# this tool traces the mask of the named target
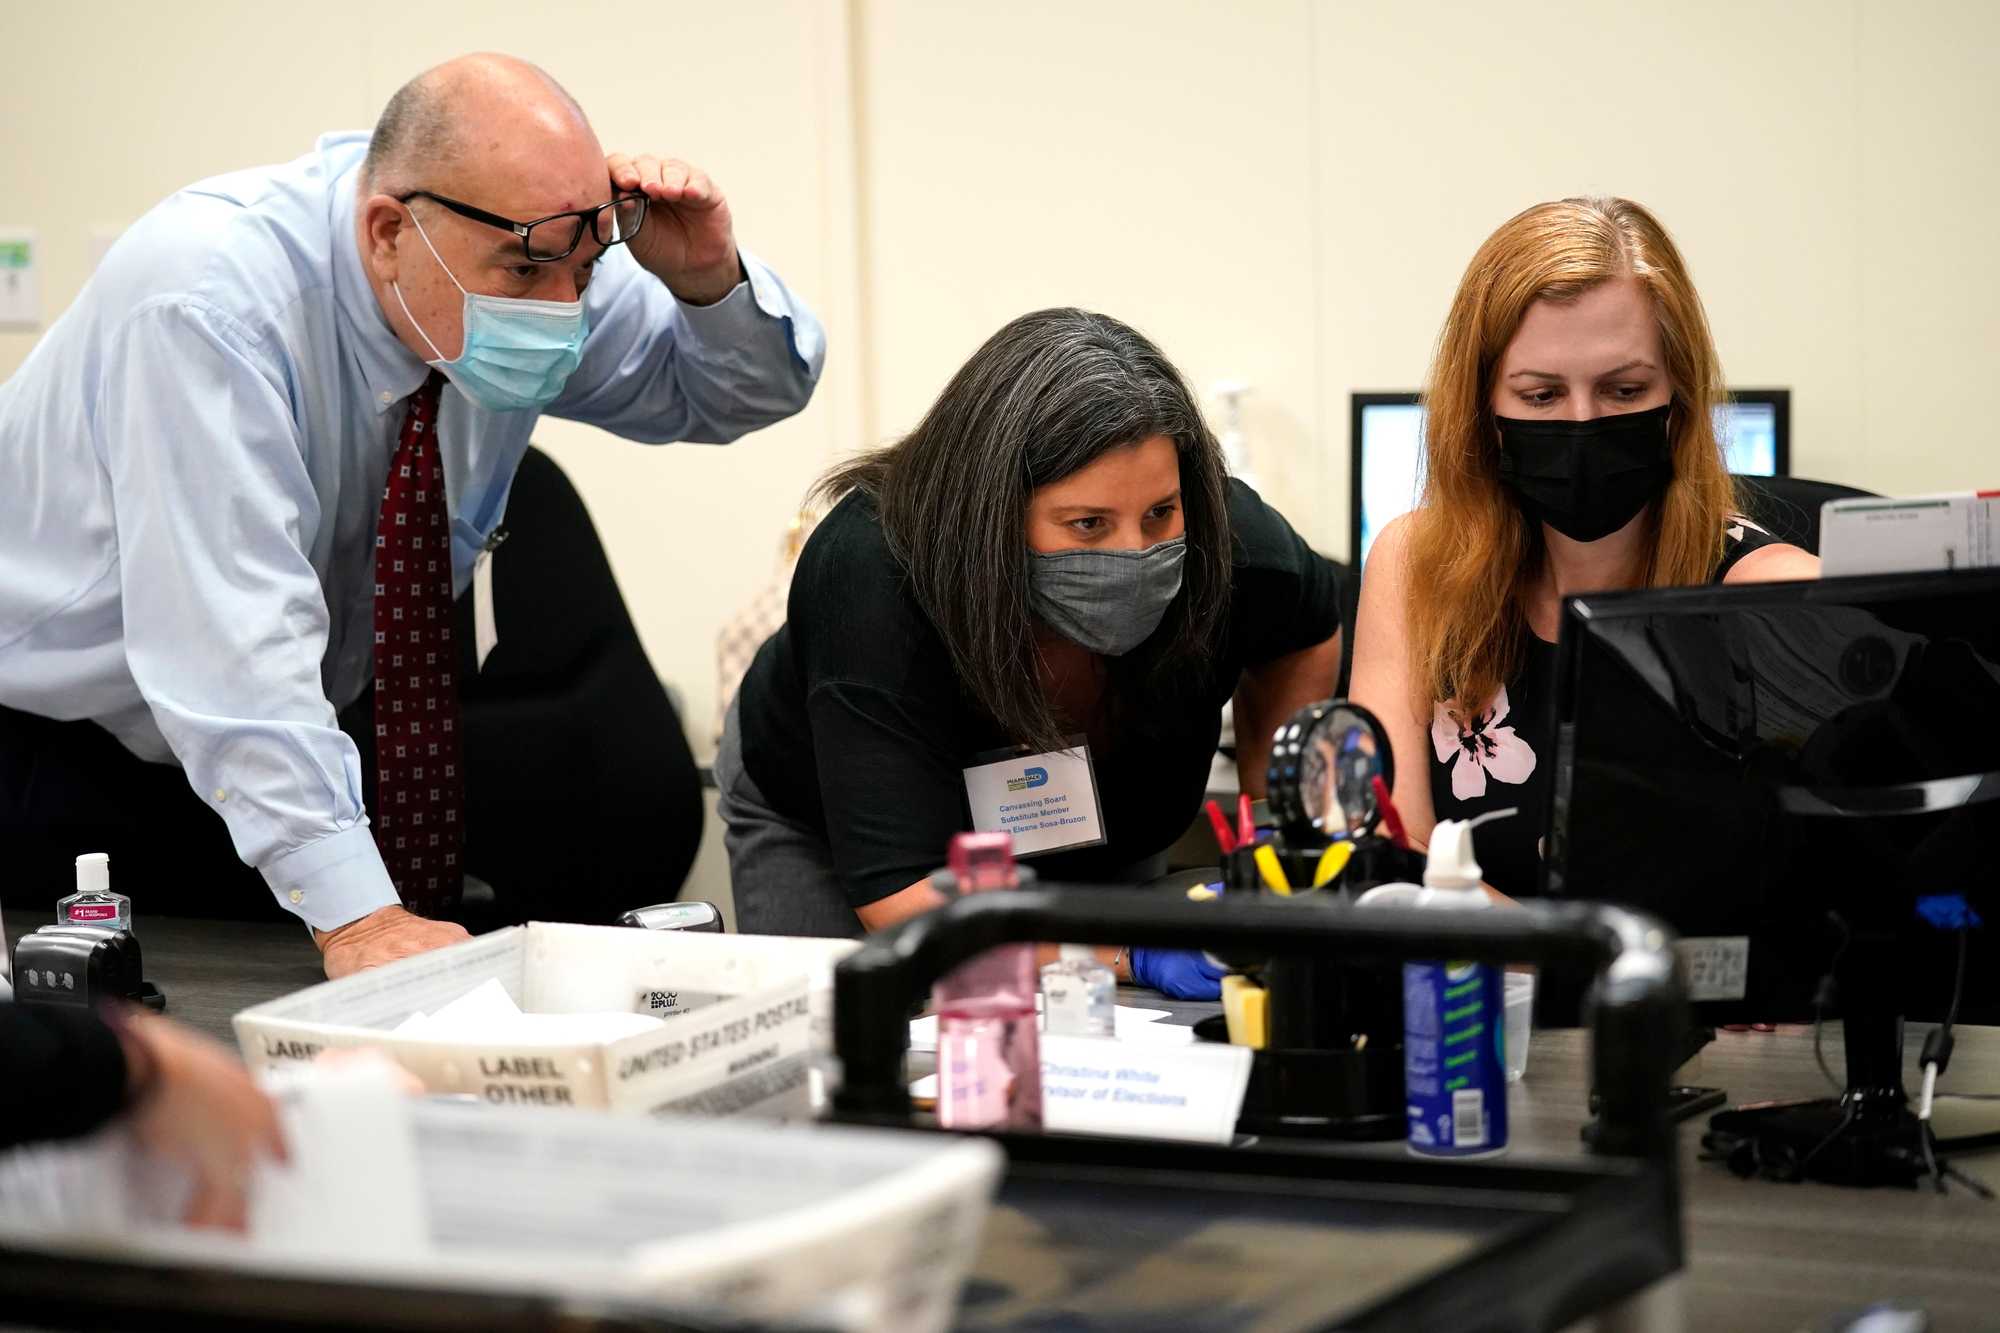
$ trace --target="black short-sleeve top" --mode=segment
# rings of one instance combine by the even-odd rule
[[[857,491],[838,503],[806,543],[793,577],[786,624],[759,650],[737,697],[744,770],[773,810],[827,836],[834,872],[853,906],[867,905],[911,885],[942,864],[951,834],[972,828],[962,771],[1012,742],[963,689],[940,634],[911,594],[869,497]],[[1230,611],[1207,659],[1195,663],[1171,713],[1119,724],[1091,747],[1106,841],[1103,845],[1044,856],[1033,862],[1044,878],[1099,881],[1170,847],[1197,816],[1219,737],[1220,713],[1246,669],[1323,642],[1340,628],[1340,569],[1315,551],[1250,488],[1232,479],[1227,496],[1233,543]]]
[[[1474,830],[1474,849],[1486,883],[1513,898],[1540,893],[1541,847],[1554,756],[1553,733],[1557,647],[1524,628],[1520,670],[1482,713],[1465,717],[1455,704],[1435,703],[1429,736],[1428,774],[1435,818],[1465,820],[1492,811],[1516,808],[1516,815],[1488,821]],[[1747,519],[1737,518],[1726,528],[1724,553],[1710,581],[1717,584],[1749,552],[1778,543],[1776,538]]]

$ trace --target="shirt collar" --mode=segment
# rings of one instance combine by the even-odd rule
[[[335,294],[353,355],[370,393],[370,405],[379,416],[413,394],[427,378],[430,368],[407,349],[395,335],[366,277],[354,232],[357,203],[355,192],[362,157],[356,154],[345,165],[329,161],[331,199],[330,218]],[[329,159],[357,135],[323,135],[319,147]],[[368,136],[357,136],[364,146]]]

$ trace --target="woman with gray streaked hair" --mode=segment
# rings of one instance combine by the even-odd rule
[[[788,623],[762,646],[731,709],[716,767],[740,930],[767,933],[848,936],[894,924],[942,901],[927,877],[957,831],[1007,826],[1047,880],[1135,883],[1158,876],[1167,850],[1199,815],[1224,703],[1236,695],[1242,789],[1261,794],[1271,730],[1293,711],[1331,692],[1340,660],[1338,573],[1247,487],[1226,477],[1218,447],[1182,377],[1151,342],[1116,319],[1070,308],[1018,317],[973,354],[909,437],[836,468],[815,490],[835,505],[804,548],[791,588]],[[1219,979],[1197,952],[1105,950],[1121,977],[1184,996],[1215,996]]]

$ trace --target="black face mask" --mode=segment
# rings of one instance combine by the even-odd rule
[[[1644,411],[1609,415],[1583,421],[1495,418],[1500,437],[1499,476],[1530,521],[1543,522],[1576,542],[1595,542],[1619,530],[1664,492],[1673,475],[1669,427],[1672,404]]]

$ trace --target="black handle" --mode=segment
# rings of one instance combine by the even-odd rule
[[[845,1117],[895,1121],[911,1114],[904,1072],[909,1007],[955,966],[998,945],[1034,941],[1181,947],[1386,960],[1441,957],[1591,970],[1597,977],[1584,1008],[1593,1035],[1592,1069],[1602,1104],[1602,1132],[1594,1150],[1608,1155],[1665,1157],[1675,1150],[1663,1100],[1688,1010],[1669,929],[1651,918],[1614,906],[1575,902],[1526,904],[1517,909],[1447,912],[1251,900],[1196,903],[1154,891],[1054,885],[965,896],[867,939],[835,967],[834,1049],[842,1065],[834,1106]]]

